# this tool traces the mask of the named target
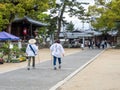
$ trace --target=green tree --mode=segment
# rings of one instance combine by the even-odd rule
[[[105,31],[110,30],[112,30],[114,28],[118,29],[118,38],[120,35],[120,23],[119,25],[120,19],[120,8],[119,10],[120,4],[120,0],[112,0],[108,2],[105,1],[107,0],[96,0],[97,4],[96,2],[96,5],[92,6],[89,8],[89,12],[90,14],[95,16],[95,17],[97,16],[96,20],[92,23],[93,27],[98,28],[102,30],[104,29]],[[118,42],[120,41],[119,39]]]
[[[92,23],[93,27],[98,28],[96,29],[101,29],[106,28],[107,31],[109,29],[110,31],[113,27],[114,29],[116,25],[116,21],[119,20],[120,20],[120,15],[119,17],[120,12],[119,8],[120,4],[119,6],[120,0],[112,0],[111,2],[107,2],[106,4],[105,0],[96,0],[97,4],[93,6],[91,6],[89,7],[89,11],[90,15],[95,17],[97,19],[93,22]]]
[[[6,26],[7,23],[8,27],[8,31],[11,32],[10,30],[11,22],[16,18],[14,17],[19,17],[28,16],[34,19],[38,19],[42,13],[46,11],[52,7],[54,7],[55,3],[55,0],[0,0],[0,17],[1,15],[0,19],[0,23],[1,22],[3,26]],[[2,26],[1,28],[3,28]]]
[[[70,32],[72,32],[74,29],[74,23],[73,25],[72,21],[66,26],[66,30]]]
[[[83,16],[84,14],[85,9],[84,8],[81,4],[89,4],[87,3],[82,3],[76,0],[61,0],[61,3],[60,4],[56,4],[56,8],[52,9],[51,12],[54,13],[58,12],[58,16],[56,16],[57,18],[57,31],[56,38],[59,38],[59,34],[61,29],[62,22],[65,20],[63,20],[64,18],[64,13],[68,13],[68,14],[70,17],[75,16],[79,18]]]

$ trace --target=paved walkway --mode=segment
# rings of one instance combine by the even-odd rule
[[[43,62],[40,63],[36,65],[36,69],[32,69],[28,71],[26,68],[23,68],[8,72],[0,74],[0,90],[54,90],[62,84],[65,80],[70,78],[71,77],[86,65],[92,61],[95,56],[99,54],[103,50],[94,49],[96,50],[92,49],[94,50],[85,50],[78,52],[78,53],[63,57],[62,69],[60,70],[53,70],[52,64],[51,60]]]

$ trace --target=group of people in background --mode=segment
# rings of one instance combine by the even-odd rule
[[[87,46],[88,44],[88,47],[93,49],[97,47],[98,49],[102,48],[103,49],[108,47],[108,43],[107,40],[103,40],[99,41],[99,40],[95,42],[96,41],[89,40]]]

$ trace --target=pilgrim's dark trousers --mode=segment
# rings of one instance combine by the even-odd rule
[[[61,58],[53,56],[53,65],[55,66],[58,58],[58,60],[59,66],[61,63]]]
[[[31,61],[32,59],[32,67],[35,67],[35,56],[29,56],[28,59],[28,67],[30,67]]]

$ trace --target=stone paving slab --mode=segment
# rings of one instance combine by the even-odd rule
[[[96,55],[102,51],[103,50],[96,49],[92,49],[94,50],[84,50],[75,54],[74,54],[67,56],[63,57],[62,64],[62,69],[60,70],[53,70],[52,63],[52,61],[51,60],[44,62],[41,63],[36,65],[36,69],[32,69],[28,71],[26,68],[19,69],[9,72],[1,74],[0,75],[0,90],[48,90],[59,82],[66,78],[68,76],[80,67],[86,63],[91,59],[95,57]]]

